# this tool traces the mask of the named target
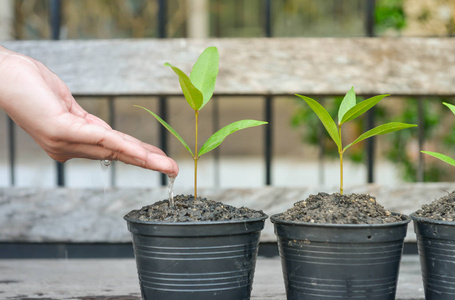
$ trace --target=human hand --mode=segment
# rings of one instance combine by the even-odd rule
[[[32,137],[50,157],[60,162],[64,162],[72,158],[86,158],[100,160],[118,160],[126,163],[161,172],[173,177],[177,176],[179,170],[177,164],[162,151],[158,148],[142,142],[136,138],[112,129],[108,124],[99,118],[86,112],[74,99],[65,83],[56,75],[41,63],[31,58],[13,52],[0,47],[0,105],[12,119]]]

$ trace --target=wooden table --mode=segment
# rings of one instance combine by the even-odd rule
[[[134,300],[140,299],[140,293],[134,259],[80,259],[58,260],[10,260],[0,260],[0,299],[41,299],[52,300],[69,299],[92,300],[109,300],[113,299]],[[269,258],[260,257],[257,262],[252,295],[252,299],[262,299],[282,300],[286,299],[279,257]],[[399,283],[397,291],[397,300],[424,300],[421,280],[420,269],[417,255],[404,255],[401,265]]]

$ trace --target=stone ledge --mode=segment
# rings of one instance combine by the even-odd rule
[[[163,66],[163,62],[170,61],[185,71],[190,70],[195,60],[206,46],[218,46],[221,55],[219,80],[218,78],[215,95],[291,95],[298,93],[309,95],[344,95],[354,82],[358,95],[373,95],[387,93],[394,95],[430,95],[451,96],[455,95],[453,80],[455,73],[455,57],[449,54],[455,52],[455,40],[448,38],[426,38],[265,38],[175,39],[82,40],[42,41],[6,41],[2,43],[5,47],[40,60],[63,79],[74,95],[182,95],[173,73]]]
[[[105,194],[104,189],[49,189],[27,188],[1,188],[0,193],[0,242],[57,242],[88,243],[97,242],[110,243],[129,242],[131,239],[123,217],[128,212],[167,197],[167,188],[151,189],[108,189]],[[283,211],[292,206],[293,203],[319,191],[335,192],[337,188],[316,187],[296,188],[264,187],[252,189],[200,189],[200,195],[235,206],[245,206],[262,210],[270,216]],[[455,183],[417,183],[390,187],[371,185],[353,186],[345,188],[345,193],[368,193],[376,197],[377,201],[391,211],[403,213],[408,215],[419,208],[423,204],[428,203],[455,189]],[[261,242],[271,242],[276,240],[271,222],[266,220],[266,225],[261,238]],[[415,242],[415,236],[411,222],[408,231],[406,242]],[[191,193],[191,190],[180,190],[176,192],[183,194]]]

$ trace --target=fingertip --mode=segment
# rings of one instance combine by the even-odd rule
[[[173,171],[174,172],[172,172],[166,175],[170,176],[168,177],[172,177],[174,178],[178,176],[179,172],[179,168],[176,162],[173,160],[169,158],[172,162],[173,166],[172,164]]]
[[[141,167],[144,168],[160,172],[169,176],[170,177],[176,177],[179,172],[179,168],[176,162],[172,159],[164,155],[160,155],[155,153],[147,153],[147,159],[143,160],[139,158],[135,158],[136,164]]]
[[[179,172],[179,168],[177,164],[173,159],[166,157],[166,158],[168,161],[168,165],[165,170],[162,170],[161,172],[173,178],[177,177],[177,176]]]

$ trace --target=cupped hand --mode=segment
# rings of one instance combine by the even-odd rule
[[[99,118],[86,112],[75,100],[64,82],[40,62],[25,56],[10,51],[0,47],[0,105],[14,121],[30,135],[44,150],[50,157],[60,162],[64,162],[72,158],[84,158],[102,160],[118,160],[126,163],[161,172],[173,177],[177,176],[179,170],[177,164],[160,149],[121,132],[113,130],[108,124]]]

